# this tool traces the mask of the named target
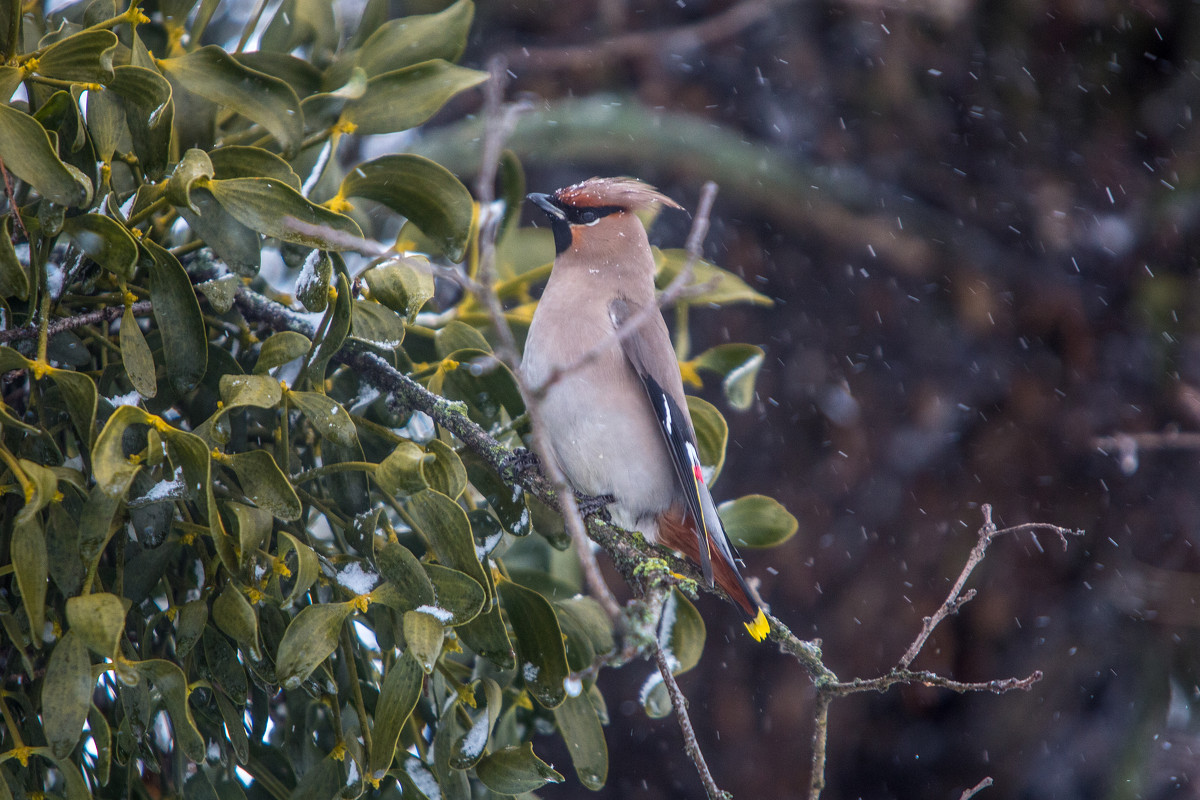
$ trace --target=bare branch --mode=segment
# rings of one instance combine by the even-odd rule
[[[114,305],[77,315],[50,320],[47,332],[49,338],[61,332],[89,325],[114,321],[124,314],[124,305]],[[7,344],[11,342],[37,338],[39,333],[37,324],[0,331],[0,344]],[[151,301],[140,301],[132,304],[132,311],[135,316],[144,316],[152,310]]]
[[[718,787],[705,760],[694,731],[687,709],[687,702],[673,675],[666,653],[661,647],[655,647],[654,652],[654,659],[669,695],[682,732],[685,750],[695,767],[705,788],[709,800],[727,800],[732,797]]]
[[[993,781],[991,777],[986,777],[973,787],[964,791],[960,796],[959,800],[969,800],[984,789],[993,786]]]
[[[584,45],[559,48],[523,48],[510,52],[510,58],[544,69],[582,68],[595,69],[598,64],[625,59],[661,58],[664,52],[692,49],[731,38],[747,28],[768,18],[793,0],[745,0],[739,4],[699,22],[670,29],[628,33]]]
[[[1000,535],[1026,531],[1047,530],[1058,535],[1066,550],[1068,535],[1078,535],[1082,532],[1042,523],[1027,523],[998,530],[992,520],[992,506],[984,503],[980,508],[985,521],[979,531],[978,540],[946,599],[932,616],[924,618],[922,629],[898,662],[898,669],[906,670],[921,651],[936,628],[945,618],[954,614],[974,597],[974,591],[963,593],[964,586],[974,570],[983,559],[993,539]]]
[[[809,800],[818,800],[825,787],[825,776],[824,771],[826,760],[826,751],[828,732],[828,711],[834,695],[826,692],[818,692],[815,702],[812,742],[812,763],[810,779]]]

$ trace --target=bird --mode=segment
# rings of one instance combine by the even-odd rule
[[[548,457],[553,459],[576,492],[614,498],[607,510],[616,526],[641,532],[651,541],[668,546],[700,565],[705,580],[722,588],[742,613],[747,631],[759,642],[770,632],[766,615],[742,576],[702,471],[693,423],[688,412],[678,363],[654,290],[655,263],[645,228],[635,212],[657,206],[683,208],[649,184],[627,177],[595,177],[548,194],[532,193],[527,198],[548,216],[557,252],[551,272],[528,329],[520,370],[528,386],[542,389],[536,422]]]

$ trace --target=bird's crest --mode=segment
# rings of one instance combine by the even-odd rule
[[[629,177],[618,177],[606,178],[594,177],[587,180],[558,190],[555,194],[555,199],[565,205],[578,208],[616,206],[628,211],[637,211],[658,204],[673,208],[680,209],[680,205],[650,185]]]

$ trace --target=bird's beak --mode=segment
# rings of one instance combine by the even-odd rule
[[[554,201],[550,195],[539,193],[532,193],[527,195],[527,198],[553,219],[558,220],[565,220],[566,216],[564,212]]]

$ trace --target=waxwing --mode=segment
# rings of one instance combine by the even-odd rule
[[[665,322],[657,307],[654,282],[655,264],[645,229],[635,212],[659,204],[673,208],[680,206],[647,184],[628,178],[593,178],[549,194],[530,194],[528,198],[549,216],[557,252],[552,273],[531,321],[521,367],[529,386],[538,387],[553,378],[541,401],[538,421],[548,452],[578,493],[616,498],[608,508],[614,523],[677,550],[700,565],[707,582],[719,584],[743,612],[750,635],[761,641],[770,629],[766,617],[739,572],[735,556],[702,473],[693,425],[687,409],[680,370]],[[607,340],[612,346],[585,363],[585,355]],[[623,326],[634,326],[618,339],[612,333]]]

